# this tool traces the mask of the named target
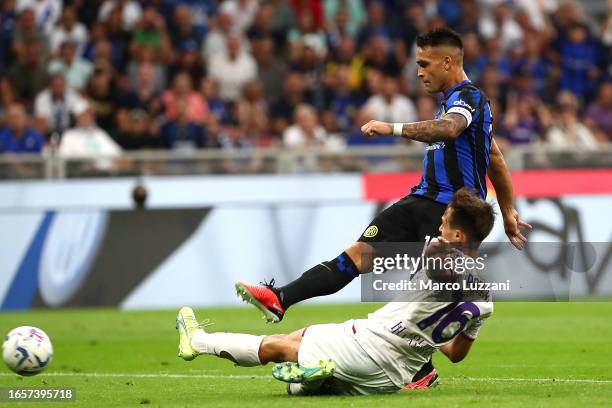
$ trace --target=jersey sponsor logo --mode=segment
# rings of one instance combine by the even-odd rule
[[[459,106],[467,108],[472,114],[475,110],[475,109],[462,99],[459,99],[454,102],[453,103],[454,106]]]
[[[425,147],[425,150],[428,151],[433,150],[444,149],[445,145],[445,142],[435,142],[437,143],[430,144]]]
[[[363,235],[364,237],[369,238],[376,236],[378,233],[378,227],[374,225],[372,225],[366,229]]]

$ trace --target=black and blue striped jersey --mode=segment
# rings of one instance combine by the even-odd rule
[[[423,175],[419,184],[412,189],[410,194],[429,198],[437,202],[448,204],[451,200],[454,192],[465,186],[471,188],[485,200],[487,191],[485,179],[490,157],[490,149],[492,141],[492,117],[490,103],[485,94],[467,79],[444,93],[444,98],[436,115],[437,120],[450,113],[459,114],[466,118],[468,126],[457,138],[451,141],[441,141],[428,144],[426,148],[423,163]]]

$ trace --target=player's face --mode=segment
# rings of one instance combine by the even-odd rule
[[[441,92],[446,79],[447,71],[445,68],[445,58],[438,48],[432,47],[418,47],[416,56],[417,70],[417,76],[423,83],[426,91],[431,94]]]
[[[451,226],[449,221],[452,214],[452,208],[448,206],[442,217],[442,222],[439,228],[440,236],[448,241],[452,243],[461,242],[463,234],[461,234],[459,230]]]

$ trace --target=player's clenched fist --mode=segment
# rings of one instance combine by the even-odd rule
[[[371,120],[365,124],[361,128],[361,130],[364,135],[368,137],[375,135],[388,135],[392,134],[393,130],[392,125],[388,123],[375,120]]]

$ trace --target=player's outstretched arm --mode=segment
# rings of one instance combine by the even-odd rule
[[[362,126],[361,130],[363,134],[367,136],[380,135],[388,135],[401,136],[416,141],[428,143],[453,140],[458,137],[461,133],[468,125],[467,119],[461,115],[450,113],[443,118],[439,119],[408,123],[390,123],[372,120]]]
[[[494,187],[501,212],[503,218],[505,231],[510,241],[517,249],[522,250],[527,240],[525,236],[521,233],[520,228],[531,229],[531,225],[519,219],[519,214],[515,208],[513,187],[511,177],[502,154],[494,139],[492,140],[490,155],[490,164],[487,173]]]
[[[460,333],[451,341],[440,348],[443,354],[447,356],[452,363],[457,363],[463,360],[468,354],[470,350],[474,340],[468,337],[462,333]]]

